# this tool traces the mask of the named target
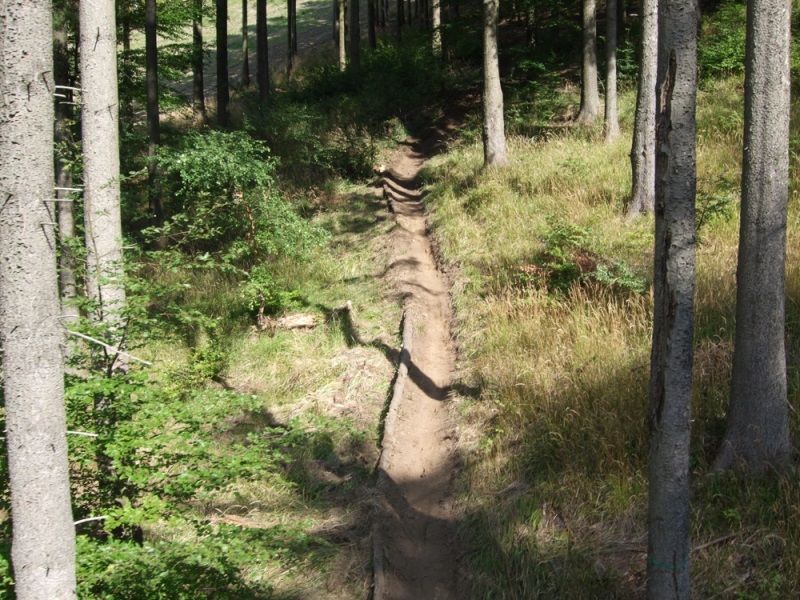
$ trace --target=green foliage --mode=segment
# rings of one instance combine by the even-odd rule
[[[563,296],[569,293],[573,285],[598,284],[612,289],[642,294],[647,290],[646,281],[632,270],[624,261],[609,261],[585,248],[590,234],[589,229],[550,216],[544,238],[545,251],[540,260],[540,266],[535,265],[523,270],[519,277],[522,282],[544,287],[551,293]]]
[[[159,163],[167,177],[166,186],[175,202],[169,206],[169,218],[164,228],[151,234],[170,240],[173,249],[192,256],[194,268],[212,265],[232,267],[241,265],[243,261],[263,260],[285,255],[301,259],[314,247],[320,245],[325,239],[324,232],[301,218],[279,194],[274,185],[274,174],[277,163],[264,143],[256,140],[244,132],[211,132],[189,134],[177,149],[167,148],[160,153]]]
[[[211,535],[199,543],[182,544],[162,541],[143,545],[115,540],[100,544],[85,536],[78,536],[78,597],[82,599],[111,600],[201,600],[211,597],[223,600],[243,600],[260,597],[269,590],[258,590],[258,594],[243,583],[238,567],[229,557],[230,548],[224,536]]]
[[[188,134],[177,148],[164,148],[159,157],[159,163],[165,175],[165,187],[171,200],[167,207],[168,218],[163,228],[150,230],[150,236],[169,241],[168,249],[148,252],[149,261],[173,271],[199,269],[227,271],[245,282],[250,306],[266,278],[272,278],[270,265],[281,256],[303,261],[314,248],[321,246],[327,238],[325,231],[300,216],[278,191],[275,182],[276,159],[271,156],[265,143],[254,139],[245,132],[210,132]],[[172,292],[161,295],[161,301],[174,306],[180,304],[181,290],[173,288]],[[280,293],[273,285],[268,294]],[[180,314],[191,316],[185,306]]]
[[[726,178],[720,178],[713,187],[714,193],[697,192],[696,204],[695,227],[697,238],[702,241],[702,231],[718,220],[729,220],[733,213],[733,205],[735,197],[739,195],[739,185]]]
[[[698,65],[701,76],[705,78],[725,76],[736,73],[741,73],[744,69],[745,47],[746,34],[745,30],[746,14],[746,3],[739,0],[734,0],[725,3],[718,8],[714,14],[713,19],[708,18],[704,21],[698,48]]]
[[[225,132],[221,131],[192,132],[185,136],[177,149],[165,148],[159,156],[159,164],[166,173],[177,178],[173,185],[175,192],[185,197],[206,193],[216,196],[232,195],[236,191],[247,192],[260,188],[268,188],[274,184],[273,176],[277,161],[270,154],[266,144],[254,139],[244,131]]]

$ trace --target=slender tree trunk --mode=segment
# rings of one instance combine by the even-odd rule
[[[751,0],[748,4],[745,74],[745,112],[740,239],[737,275],[736,329],[730,404],[726,432],[716,465],[717,469],[744,468],[757,473],[785,465],[792,459],[792,449],[789,433],[785,340],[785,275],[789,156],[790,77],[789,63],[791,3],[784,0]]]
[[[123,53],[120,63],[121,74],[120,72],[121,81],[132,81],[135,67],[131,58],[131,22],[130,7],[128,3],[121,3],[119,19],[120,21],[122,38],[121,40]],[[124,104],[121,108],[123,122],[133,124],[135,116],[132,96],[128,95]]]
[[[595,122],[600,115],[599,101],[597,59],[596,8],[596,0],[583,0],[582,7],[583,57],[582,66],[581,106],[577,121],[581,124],[590,124]]]
[[[368,41],[370,49],[375,49],[377,44],[376,35],[376,0],[367,0],[368,18]]]
[[[250,85],[249,47],[248,44],[248,9],[247,0],[242,0],[242,86],[246,87]]]
[[[6,439],[12,519],[12,554],[16,597],[20,600],[73,600],[76,596],[75,555],[75,533],[71,511],[64,400],[62,345],[64,341],[60,315],[55,252],[53,185],[53,40],[52,7],[49,0],[4,1],[0,6],[0,45],[3,55],[0,77],[0,187],[2,198],[0,220],[0,345],[3,349],[3,377],[6,425]]]
[[[298,37],[297,14],[297,0],[292,0],[292,51],[295,57],[299,56],[298,55]]]
[[[649,515],[647,597],[652,600],[667,598],[685,600],[690,598],[689,557],[689,468],[694,320],[696,155],[695,148],[695,119],[697,66],[696,55],[698,12],[696,0],[662,0],[659,22],[659,30],[656,222],[654,273],[654,317],[650,391]]]
[[[72,131],[73,112],[70,104],[73,100],[70,66],[67,17],[65,11],[55,9],[56,24],[54,32],[54,80],[57,94],[55,98],[55,124],[54,131],[56,148],[55,159],[55,170],[59,244],[59,275],[62,315],[66,326],[79,320],[79,310],[75,302],[77,295],[75,271],[76,264],[72,251],[73,242],[76,237],[72,196],[73,180],[72,173],[68,166],[73,138]]]
[[[192,60],[193,78],[193,113],[195,126],[200,127],[204,126],[207,122],[204,89],[204,73],[202,19],[202,0],[195,0],[194,3]]]
[[[345,25],[346,21],[346,0],[337,0],[338,4],[339,34],[339,41],[338,45],[339,53],[339,68],[341,72],[345,71],[347,67],[346,33],[346,29]]]
[[[267,16],[267,0],[256,0],[257,22],[256,26],[257,32],[257,74],[259,93],[259,97],[262,102],[266,102],[270,93],[269,74],[268,45]]]
[[[350,70],[354,81],[358,82],[360,78],[360,44],[361,40],[360,27],[359,0],[350,0]]]
[[[80,61],[82,97],[82,134],[84,194],[84,222],[87,258],[86,278],[88,297],[96,305],[91,318],[108,326],[108,343],[116,346],[122,343],[122,312],[125,306],[125,290],[123,284],[123,260],[120,203],[119,133],[118,112],[109,108],[118,106],[116,44],[116,30],[114,4],[111,0],[83,0],[80,4]]]
[[[164,216],[163,205],[158,178],[157,151],[160,141],[159,96],[158,71],[156,0],[146,0],[145,5],[146,72],[147,103],[146,104],[148,140],[148,154],[149,204],[157,227],[162,227],[164,223]]]
[[[442,42],[441,27],[442,23],[441,0],[433,0],[432,11],[432,26],[433,30],[432,35],[432,49],[435,56],[441,57],[442,53]]]
[[[658,0],[642,0],[641,31],[641,52],[638,87],[631,155],[632,177],[632,192],[628,212],[629,216],[653,212],[655,201],[655,124],[656,101],[655,85],[657,66],[658,10]]]
[[[605,142],[610,143],[617,139],[620,134],[617,105],[617,4],[618,0],[607,0],[606,19],[607,23],[606,42],[606,83],[604,120],[605,124]]]
[[[506,143],[504,130],[503,97],[499,73],[497,40],[498,0],[483,0],[484,84],[483,97],[484,129],[483,133],[484,161],[484,167],[501,166],[507,163]]]
[[[227,127],[229,123],[228,104],[229,106],[229,84],[228,61],[227,38],[227,27],[228,11],[227,0],[217,0],[216,5],[216,39],[217,61],[217,118],[218,124],[222,127]]]
[[[287,0],[287,75],[290,76],[292,72],[296,55],[296,47],[294,37],[296,34],[296,26],[295,22],[296,14],[296,0]]]

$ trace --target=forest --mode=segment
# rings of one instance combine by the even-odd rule
[[[800,431],[800,102],[800,3],[781,0],[0,0],[0,568],[0,600],[219,600],[779,599],[800,597],[800,466],[795,445]]]

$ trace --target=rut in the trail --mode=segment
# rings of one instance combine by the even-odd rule
[[[376,550],[375,600],[452,600],[465,598],[458,573],[455,521],[452,490],[457,464],[455,449],[455,429],[450,420],[446,401],[454,359],[449,332],[450,307],[448,286],[437,269],[428,237],[421,193],[416,184],[416,176],[433,146],[434,137],[426,142],[411,141],[404,153],[383,174],[384,191],[396,216],[397,226],[392,239],[392,276],[405,302],[406,321],[413,340],[410,355],[407,359],[407,377],[392,428],[386,430],[380,477],[382,508],[377,520],[376,538],[380,541]]]

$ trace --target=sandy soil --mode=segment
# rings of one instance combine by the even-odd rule
[[[458,466],[455,428],[449,416],[447,400],[454,362],[454,350],[450,337],[450,304],[448,283],[437,269],[427,234],[422,193],[416,183],[416,177],[426,158],[435,148],[439,136],[435,134],[424,141],[411,140],[383,173],[384,193],[396,215],[397,226],[391,239],[393,260],[390,274],[405,301],[407,329],[410,325],[412,341],[406,381],[393,426],[386,431],[381,475],[382,511],[378,518],[377,535],[382,547],[377,562],[382,572],[376,574],[375,600],[443,600],[468,598],[458,573],[455,513],[452,490]]]

